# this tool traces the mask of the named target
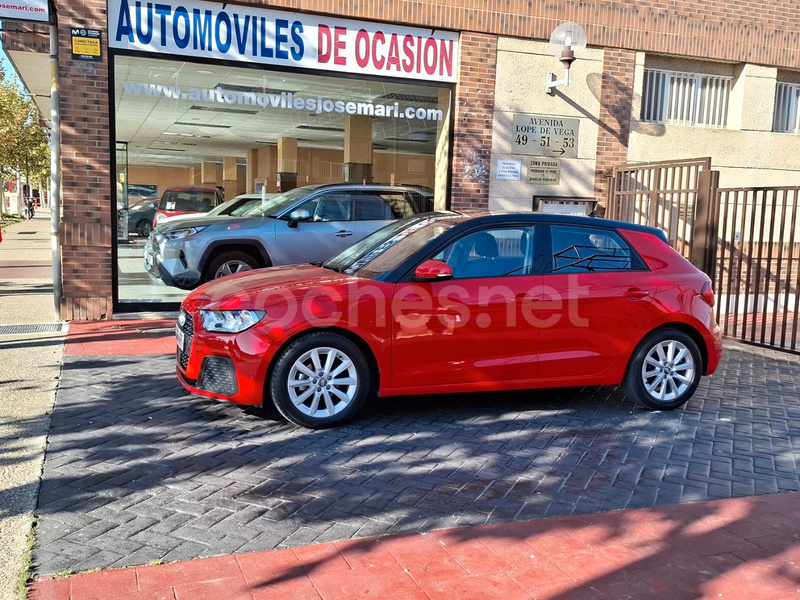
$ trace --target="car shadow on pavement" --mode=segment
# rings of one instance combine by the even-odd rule
[[[794,457],[800,453],[800,406],[794,381],[800,381],[798,362],[787,361],[777,373],[769,357],[743,351],[728,354],[718,377],[702,385],[694,399],[682,410],[660,413],[636,409],[617,388],[606,387],[507,393],[388,398],[373,403],[357,421],[334,430],[312,431],[265,419],[229,404],[188,396],[175,380],[173,357],[66,357],[52,425],[38,508],[39,522],[34,555],[40,574],[131,565],[399,534],[478,525],[482,542],[520,535],[497,524],[558,516],[579,516],[622,509],[647,508],[653,522],[663,522],[667,542],[684,550],[699,540],[688,522],[660,510],[692,502],[800,489]],[[622,539],[627,525],[622,512],[605,522],[602,539]],[[771,373],[769,382],[758,373]]]

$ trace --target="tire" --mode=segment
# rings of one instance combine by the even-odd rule
[[[651,410],[672,410],[683,405],[691,398],[700,382],[703,368],[702,359],[698,346],[690,336],[676,329],[664,329],[650,334],[638,346],[632,357],[627,370],[624,385],[625,394],[637,404]]]
[[[292,342],[280,351],[270,377],[268,389],[275,407],[287,420],[299,426],[312,429],[321,429],[339,425],[353,418],[372,392],[372,380],[367,359],[357,345],[343,336],[333,333],[322,332],[307,335]],[[326,385],[320,385],[321,378]]]
[[[151,221],[146,220],[141,220],[136,224],[135,229],[137,233],[140,237],[147,238],[152,230],[153,229]]]
[[[228,275],[251,270],[262,266],[252,256],[246,253],[238,251],[227,251],[218,255],[211,260],[204,272],[203,282],[205,282]]]

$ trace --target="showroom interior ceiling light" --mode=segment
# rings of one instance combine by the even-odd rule
[[[279,109],[273,107],[216,105],[158,95],[124,93],[123,82],[172,86],[183,90],[191,88],[260,94],[290,94],[380,104],[401,103],[436,108],[438,99],[435,91],[401,82],[382,82],[293,73],[267,72],[262,69],[200,64],[180,61],[123,56],[116,56],[115,61],[115,86],[116,140],[128,143],[128,165],[163,165],[166,159],[172,165],[196,165],[203,161],[219,161],[221,156],[234,156],[244,162],[247,149],[277,144],[280,137],[297,138],[301,147],[342,150],[343,114]],[[374,150],[413,153],[432,153],[437,125],[435,121],[413,120],[401,118],[383,119],[376,117],[373,123]]]

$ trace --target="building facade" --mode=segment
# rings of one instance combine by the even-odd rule
[[[800,96],[800,14],[789,0],[731,3],[714,1],[636,2],[359,2],[329,1],[223,4],[197,0],[171,3],[77,0],[56,2],[61,91],[63,319],[104,319],[119,311],[172,306],[181,298],[169,289],[145,286],[140,243],[118,227],[118,216],[138,194],[158,195],[170,185],[203,184],[220,188],[227,195],[348,179],[406,183],[431,187],[439,209],[539,210],[563,198],[605,200],[608,172],[617,164],[710,156],[724,186],[800,185],[798,100]],[[2,43],[26,85],[36,95],[48,94],[46,27],[5,22]],[[562,22],[578,22],[586,31],[588,44],[572,65],[569,85],[546,94],[546,72],[564,73],[547,40]],[[100,56],[81,56],[74,45],[82,30],[100,32]]]

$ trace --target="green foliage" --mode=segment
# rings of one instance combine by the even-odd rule
[[[44,180],[49,176],[49,151],[47,134],[40,124],[38,110],[32,99],[24,93],[11,77],[3,76],[0,80],[0,176],[3,180],[16,178],[17,172],[24,181]]]

